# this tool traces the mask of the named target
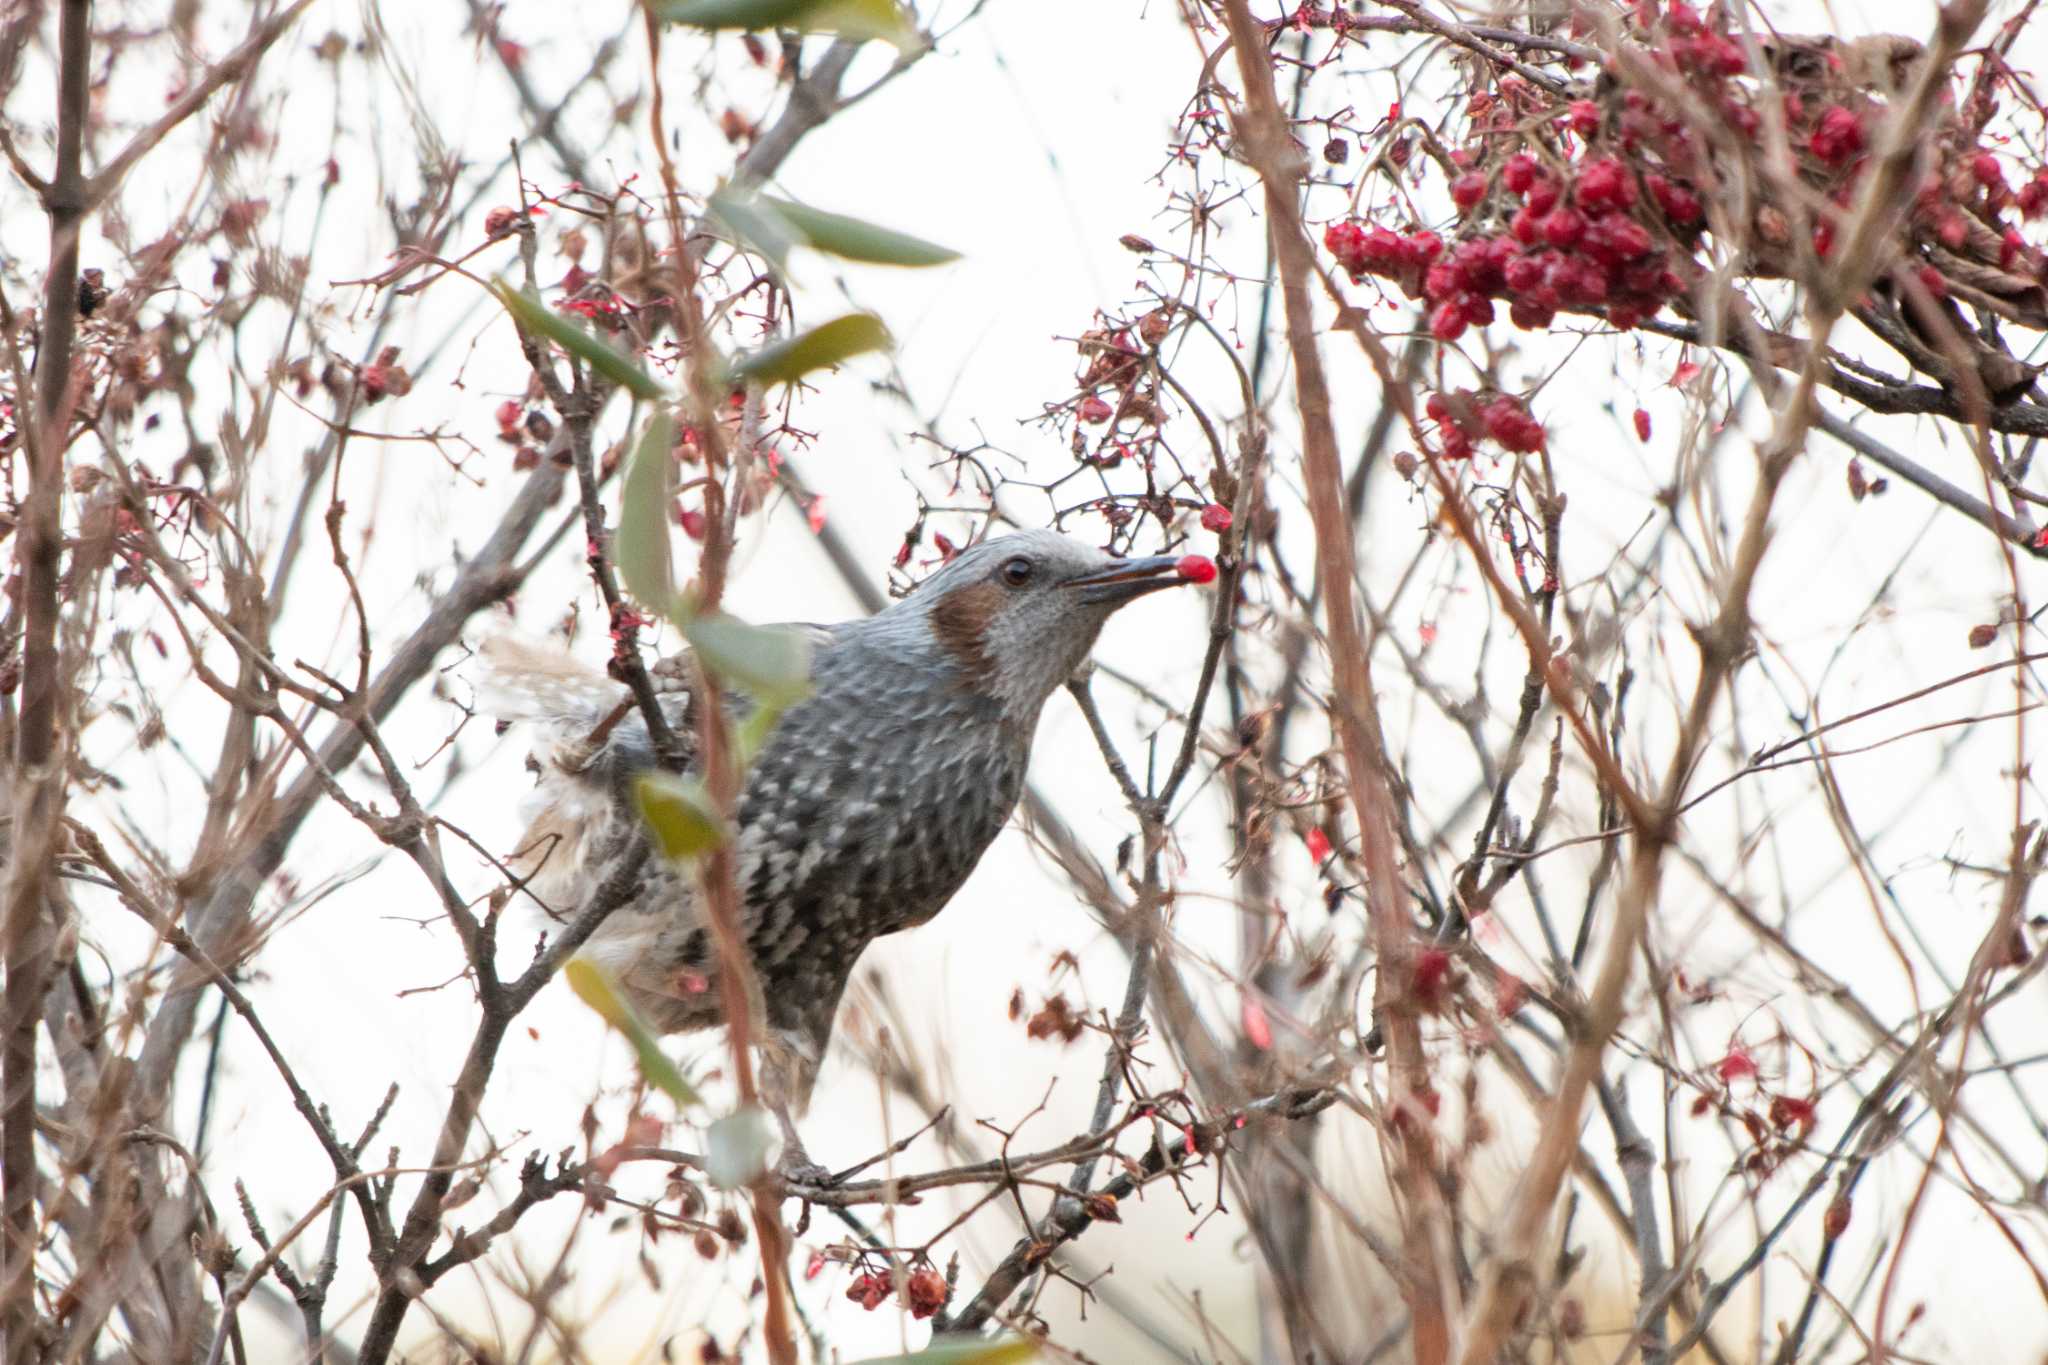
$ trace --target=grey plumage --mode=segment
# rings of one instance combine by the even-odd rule
[[[828,626],[791,626],[812,636],[812,695],[783,715],[748,772],[737,810],[737,869],[742,925],[771,1036],[770,1068],[786,1101],[802,1102],[824,1053],[837,1005],[858,956],[874,938],[929,921],[961,887],[1018,802],[1039,715],[1049,695],[1079,668],[1111,613],[1137,596],[1181,581],[1172,558],[1121,560],[1052,532],[1033,531],[991,540],[963,552],[910,595],[872,618]],[[626,694],[607,678],[540,649],[499,641],[487,646],[486,710],[543,723],[535,818],[519,853],[535,896],[560,912],[605,874],[594,862],[636,818],[628,795],[631,778],[656,762],[643,720],[631,714],[593,744],[591,736]],[[694,872],[650,861],[640,887],[583,950],[621,981],[644,1018],[666,1033],[722,1023],[713,940],[698,909]],[[652,669],[670,724],[688,745],[694,743],[688,660],[677,655]]]

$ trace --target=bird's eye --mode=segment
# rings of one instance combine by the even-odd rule
[[[1035,565],[1028,558],[1018,557],[1007,560],[1000,571],[1005,583],[1014,588],[1022,588],[1032,580]]]

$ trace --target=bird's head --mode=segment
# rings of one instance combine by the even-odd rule
[[[963,552],[927,580],[901,607],[919,614],[968,687],[992,694],[1010,715],[1033,722],[1046,699],[1081,667],[1105,622],[1117,609],[1141,596],[1186,582],[1179,559],[1169,556],[1121,559],[1050,530],[1033,530],[988,540]]]

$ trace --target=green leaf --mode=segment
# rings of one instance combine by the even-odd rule
[[[922,41],[907,13],[895,0],[671,0],[655,9],[659,17],[669,22],[714,30],[787,28],[810,32],[829,32],[856,39],[883,39],[905,49]]]
[[[706,1177],[715,1188],[731,1190],[749,1185],[766,1171],[768,1151],[774,1139],[766,1114],[759,1107],[746,1107],[715,1121],[706,1132],[704,1167]]]
[[[490,286],[521,330],[553,341],[600,373],[644,399],[661,399],[664,390],[630,358],[550,308],[530,292],[514,289],[500,280]]]
[[[678,596],[674,584],[670,515],[675,495],[673,423],[660,411],[651,419],[627,465],[621,481],[621,506],[613,554],[624,588],[643,604],[667,616],[676,613]]]
[[[854,356],[887,347],[891,342],[886,327],[873,314],[857,313],[840,317],[787,340],[764,348],[736,362],[733,373],[736,379],[764,384],[791,383],[816,370],[834,366]]]
[[[696,857],[724,845],[731,833],[701,782],[666,772],[648,772],[634,779],[634,796],[641,815],[655,835],[661,853],[671,859]]]
[[[736,244],[752,250],[768,260],[778,275],[786,272],[788,254],[791,248],[806,241],[804,234],[781,213],[778,203],[760,196],[734,191],[727,187],[714,192],[707,206],[710,215],[722,225]]]
[[[684,633],[705,665],[721,678],[743,689],[764,706],[780,708],[800,700],[810,692],[810,641],[802,631],[786,627],[758,627],[720,612],[693,615],[681,623]]]
[[[573,991],[614,1029],[626,1037],[635,1049],[640,1070],[645,1079],[680,1104],[700,1104],[701,1098],[672,1061],[662,1052],[655,1037],[619,991],[615,982],[598,965],[577,957],[564,966],[564,975]]]
[[[978,1340],[937,1343],[919,1352],[866,1359],[852,1365],[1008,1365],[1037,1359],[1040,1353],[1037,1343],[1028,1340],[1012,1338],[990,1342]]]
[[[770,733],[779,721],[784,708],[761,701],[737,728],[735,732],[736,764],[742,773],[749,768],[764,746]]]
[[[910,267],[926,267],[944,264],[959,259],[960,253],[919,238],[859,219],[761,195],[756,202],[767,207],[803,241],[818,250],[856,261]]]

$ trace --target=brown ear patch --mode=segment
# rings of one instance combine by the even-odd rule
[[[981,582],[950,590],[934,604],[930,618],[935,636],[960,665],[970,685],[986,684],[993,679],[995,662],[988,648],[988,630],[1002,602],[1004,590],[993,582]]]

